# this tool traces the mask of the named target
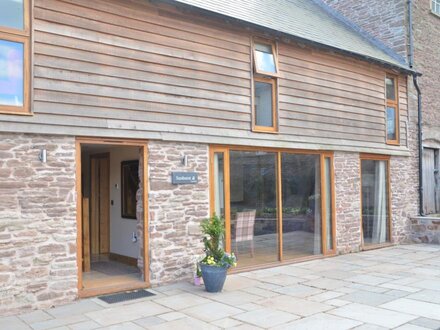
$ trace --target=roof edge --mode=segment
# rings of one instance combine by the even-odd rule
[[[408,65],[404,60],[402,61],[403,58],[377,40],[377,41],[381,46],[380,47],[374,43],[373,46],[378,47],[385,52],[382,48],[383,47],[392,52],[391,57],[397,56],[396,61],[400,62],[400,66],[391,62],[384,61],[377,58],[350,51],[346,49],[340,48],[323,43],[308,39],[267,27],[266,26],[254,23],[231,16],[223,14],[196,6],[184,3],[174,0],[153,0],[156,2],[160,2],[170,4],[174,6],[186,8],[191,8],[197,11],[220,18],[227,19],[256,28],[265,30],[276,35],[292,39],[319,48],[337,52],[362,60],[382,66],[390,69],[394,69],[407,74],[416,75],[420,75],[418,72],[408,66]],[[320,0],[312,0],[314,3]],[[360,31],[355,30],[356,33],[360,33]],[[372,42],[369,37],[367,41]],[[352,30],[353,26],[348,25]],[[328,11],[324,8],[322,9],[327,12]],[[366,38],[363,34],[362,37]],[[344,24],[346,24],[344,20]]]

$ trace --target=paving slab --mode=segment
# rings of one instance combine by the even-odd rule
[[[16,316],[10,316],[8,317],[0,317],[0,329],[6,329],[10,328],[16,330],[26,330],[33,329],[23,321]]]
[[[360,304],[353,303],[330,311],[328,313],[338,316],[356,320],[363,322],[377,325],[382,326],[388,328],[393,328],[404,324],[414,320],[418,316],[411,315],[376,307]]]
[[[103,326],[107,326],[124,322],[132,321],[138,319],[145,317],[150,316],[166,313],[171,311],[170,309],[156,303],[149,301],[147,302],[137,303],[104,309],[102,310],[86,313],[85,315],[94,321],[102,325]]]
[[[155,330],[203,330],[220,329],[220,328],[211,324],[202,321],[198,319],[189,317],[185,317],[180,319],[148,327],[148,329]]]
[[[405,298],[400,298],[393,301],[379,306],[380,307],[405,313],[415,315],[419,317],[432,318],[430,319],[440,320],[440,305],[432,303]]]
[[[264,328],[269,328],[301,318],[299,316],[289,313],[269,308],[264,308],[262,309],[243,313],[233,316],[233,318],[243,322]]]
[[[345,318],[343,318],[327,314],[321,313],[285,324],[274,328],[278,330],[290,329],[299,330],[323,329],[330,330],[340,330],[351,329],[363,323],[362,322]]]
[[[437,330],[440,329],[440,321],[422,317],[420,318],[418,318],[410,322],[410,324],[412,324],[427,328],[428,329],[433,329]]]
[[[272,308],[291,313],[296,315],[303,316],[308,316],[322,312],[327,311],[335,307],[323,303],[311,301],[305,299],[297,298],[289,296],[281,296],[273,298],[268,299],[260,304],[266,307]]]
[[[369,305],[372,306],[377,306],[396,299],[398,298],[388,295],[379,293],[364,291],[360,290],[353,293],[338,297],[340,298],[338,299],[345,300],[351,302]]]
[[[194,294],[186,293],[182,293],[180,294],[174,295],[161,298],[155,300],[155,302],[171,309],[178,310],[202,304],[205,304],[211,301],[207,299]]]
[[[243,310],[224,304],[217,302],[210,302],[210,303],[199,305],[186,309],[182,310],[182,312],[188,315],[206,322],[210,322],[214,321],[235,315],[244,312]]]

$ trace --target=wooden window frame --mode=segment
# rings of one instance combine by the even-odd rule
[[[400,145],[400,121],[399,98],[399,80],[397,76],[389,74],[386,74],[385,81],[385,133],[386,143],[390,145]],[[388,122],[387,109],[389,107],[395,108],[395,115],[396,135],[396,139],[388,139],[388,125],[387,120]],[[395,100],[388,99],[386,93],[386,79],[394,79],[395,96]]]
[[[239,267],[237,271],[244,271],[254,269],[258,269],[274,265],[295,263],[300,261],[317,259],[335,255],[337,250],[336,233],[336,204],[335,187],[334,164],[334,156],[332,152],[308,150],[279,148],[261,147],[251,147],[228,145],[210,145],[210,151],[209,170],[210,176],[209,180],[210,202],[210,212],[213,216],[215,212],[214,159],[214,153],[223,153],[224,157],[224,181],[225,225],[225,250],[230,253],[231,251],[231,233],[230,202],[230,151],[264,151],[274,153],[276,158],[276,168],[277,216],[278,252],[278,261],[249,267]],[[321,192],[321,250],[321,254],[292,259],[283,259],[282,214],[282,186],[282,170],[281,157],[282,153],[297,154],[316,155],[320,155],[320,168],[321,180],[320,184]],[[333,244],[331,249],[327,249],[325,232],[326,228],[325,220],[327,211],[324,184],[325,186],[324,159],[330,158],[331,199],[330,200],[331,206],[332,242]]]
[[[279,75],[279,69],[278,60],[277,47],[276,43],[272,42],[271,41],[259,38],[254,38],[253,41],[252,45],[253,53],[253,61],[254,71],[255,73],[263,76],[278,77]],[[263,71],[258,69],[256,53],[257,51],[255,45],[257,44],[261,44],[266,45],[271,47],[273,56],[274,57],[274,61],[276,73]]]
[[[252,47],[251,56],[251,103],[252,119],[251,128],[253,132],[277,134],[278,132],[278,84],[279,70],[277,46],[276,42],[273,42],[259,37],[251,38],[251,49]],[[270,83],[272,86],[272,126],[262,126],[256,125],[255,96],[255,81]],[[266,72],[257,69],[256,60],[256,53],[255,44],[259,43],[272,46],[273,57],[274,55],[275,66],[277,73]]]
[[[30,45],[31,29],[31,0],[24,0],[23,3],[24,30],[0,26],[0,39],[2,40],[24,44],[23,45],[23,106],[20,107],[7,105],[0,105],[0,113],[8,114],[27,115],[31,115],[30,98],[31,90],[30,86],[31,76],[31,49]]]
[[[277,113],[276,100],[277,90],[276,81],[270,78],[254,77],[253,81],[253,85],[254,93],[252,106],[253,118],[253,131],[264,132],[270,132],[272,133],[277,132]],[[255,82],[259,82],[271,84],[272,92],[272,126],[260,126],[256,124],[256,120],[257,116],[256,112],[255,91]]]
[[[440,0],[430,0],[430,5],[431,13],[440,18]],[[434,8],[433,4],[434,5],[435,3],[436,7]],[[438,7],[438,12],[437,9],[437,5]]]
[[[359,172],[360,178],[360,217],[361,249],[364,250],[374,249],[388,246],[393,245],[392,232],[392,219],[391,196],[391,184],[390,179],[391,175],[390,168],[390,161],[391,157],[387,155],[369,154],[360,154]],[[384,243],[374,244],[365,245],[363,235],[363,224],[362,211],[363,207],[362,202],[362,160],[386,161],[386,166],[387,176],[386,180],[387,200],[387,209],[388,213],[387,220],[387,225],[389,232],[389,237],[388,241]]]

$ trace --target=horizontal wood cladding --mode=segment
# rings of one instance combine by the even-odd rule
[[[385,120],[384,69],[354,59],[288,43],[278,42],[280,76],[278,80],[278,100],[279,134],[251,133],[251,32],[215,20],[192,16],[166,5],[149,4],[145,1],[99,0],[34,0],[34,45],[33,116],[24,118],[10,115],[0,117],[0,130],[12,130],[11,122],[19,130],[30,132],[135,138],[157,138],[209,143],[221,143],[337,150],[357,150],[365,152],[398,153],[406,151],[407,95],[405,76],[399,79],[399,94],[401,121],[401,146],[389,146],[385,144]]]

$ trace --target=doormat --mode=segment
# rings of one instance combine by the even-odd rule
[[[108,295],[100,296],[97,298],[109,304],[112,304],[126,301],[138,299],[152,296],[156,295],[146,290],[137,290],[135,291],[125,292],[113,294]]]

